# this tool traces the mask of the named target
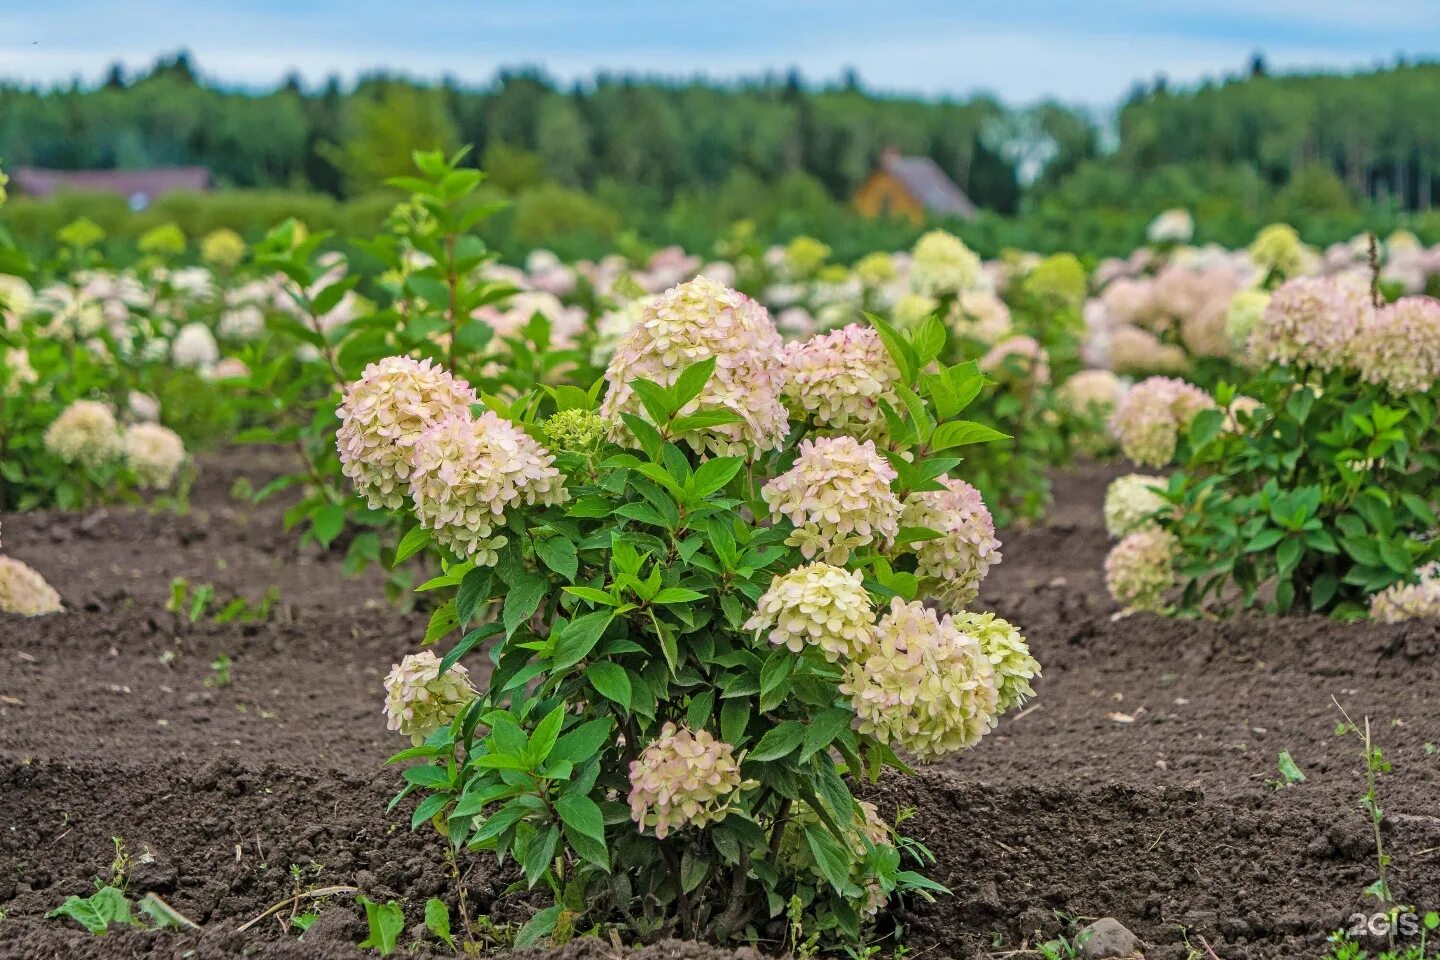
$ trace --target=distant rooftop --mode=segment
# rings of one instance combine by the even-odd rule
[[[199,165],[125,170],[56,170],[31,167],[18,167],[11,171],[12,184],[18,193],[39,197],[49,197],[60,191],[111,193],[125,197],[133,209],[142,209],[158,196],[177,190],[205,191],[211,188],[211,171]]]
[[[969,219],[977,214],[975,205],[944,171],[928,156],[904,156],[893,150],[887,150],[881,157],[881,167],[897,180],[932,213]]]

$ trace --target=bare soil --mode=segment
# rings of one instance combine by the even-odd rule
[[[408,829],[408,810],[385,813],[400,776],[381,762],[400,745],[381,720],[381,679],[392,663],[416,647],[425,618],[384,604],[379,574],[346,579],[337,558],[298,549],[275,504],[254,509],[228,494],[240,476],[257,488],[284,466],[280,458],[243,449],[208,458],[187,516],[123,508],[3,516],[6,551],[39,569],[64,596],[66,615],[0,622],[0,958],[305,958],[358,960],[365,927],[347,896],[328,901],[304,939],[273,917],[239,933],[237,928],[294,892],[293,864],[308,885],[355,885],[377,900],[400,899],[417,934],[426,897],[455,900],[438,841]],[[1321,957],[1327,935],[1377,907],[1361,893],[1376,876],[1373,837],[1358,802],[1364,787],[1360,742],[1336,736],[1337,701],[1357,720],[1367,716],[1394,771],[1381,781],[1392,888],[1400,902],[1440,909],[1439,631],[1432,625],[1344,626],[1314,618],[1171,621],[1149,616],[1116,617],[1100,574],[1107,543],[1098,511],[1109,469],[1087,468],[1060,476],[1048,525],[1005,535],[1005,561],[985,583],[984,603],[1023,628],[1046,671],[1035,701],[970,753],[874,791],[887,810],[915,808],[907,829],[938,856],[932,872],[955,896],[896,908],[911,955],[966,958],[1008,954],[1108,915],[1142,937],[1151,960],[1203,957],[1202,936],[1223,960]],[[115,931],[95,939],[68,921],[41,919],[70,894],[87,895],[110,868],[117,836],[131,856],[131,892],[155,891],[204,929],[199,933]],[[195,623],[163,609],[174,577],[211,585],[222,600],[280,590],[280,602],[267,622]],[[502,896],[508,877],[478,857],[467,873],[473,911],[516,923],[534,908],[522,898]],[[634,953],[645,960],[724,960],[742,953],[668,941]],[[610,943],[589,939],[525,957],[577,960],[615,956]],[[1279,787],[1279,752],[1290,751],[1307,781]],[[211,663],[222,653],[233,661],[229,686],[216,685]],[[419,955],[450,956],[433,940]]]

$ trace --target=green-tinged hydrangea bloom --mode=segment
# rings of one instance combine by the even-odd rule
[[[920,541],[912,547],[917,560],[916,573],[921,579],[921,590],[953,611],[973,602],[990,567],[1001,561],[1000,542],[996,537],[993,519],[978,489],[962,480],[943,476],[938,479],[945,489],[910,494],[905,501],[901,522],[903,526],[925,528],[940,534],[938,538]]]
[[[1232,346],[1236,348],[1243,348],[1249,341],[1251,334],[1270,302],[1270,293],[1260,289],[1248,289],[1236,293],[1229,304],[1226,319],[1226,334]]]
[[[174,431],[155,423],[143,422],[128,426],[122,438],[122,451],[126,463],[134,472],[141,489],[164,489],[170,486],[186,457],[183,441]]]
[[[1305,248],[1296,230],[1286,224],[1273,224],[1262,228],[1249,248],[1250,259],[1258,266],[1267,271],[1272,271],[1284,277],[1293,277],[1303,269],[1305,260]]]
[[[938,307],[938,301],[931,297],[924,295],[911,293],[900,296],[891,309],[891,319],[894,325],[901,329],[913,328],[935,313]]]
[[[1105,561],[1106,588],[1116,602],[1129,609],[1160,612],[1164,607],[1166,595],[1175,583],[1174,563],[1179,546],[1174,536],[1156,525],[1150,524],[1128,534],[1111,550]]]
[[[246,251],[246,245],[242,237],[232,229],[222,227],[206,235],[201,242],[201,256],[205,262],[228,269],[233,268],[243,259]]]
[[[957,237],[942,230],[935,230],[927,233],[918,240],[913,249],[909,283],[913,292],[927,296],[941,296],[955,294],[975,286],[981,277],[982,265],[980,258]]]
[[[1165,480],[1161,477],[1139,474],[1130,474],[1116,479],[1110,483],[1105,494],[1103,512],[1106,530],[1112,538],[1121,538],[1150,521],[1157,512],[1165,508],[1166,501],[1156,490],[1165,488]]]
[[[704,730],[695,731],[667,722],[656,739],[651,741],[629,767],[630,794],[628,798],[632,819],[642,829],[653,828],[657,839],[663,839],[673,830],[690,825],[701,827],[723,820],[731,809],[731,803],[739,791],[752,786],[754,782],[742,782],[733,747]]]
[[[419,361],[398,355],[368,365],[360,379],[349,386],[336,413],[342,422],[337,434],[337,446],[343,471],[373,509],[397,509],[403,502],[410,475],[410,449],[426,428],[455,413],[467,416],[470,405],[478,401],[473,388],[428,359]]]
[[[517,426],[488,410],[475,419],[459,412],[425,430],[410,447],[410,495],[421,526],[431,531],[434,541],[481,566],[493,566],[499,561],[498,550],[509,542],[504,533],[506,510],[516,506],[552,505],[565,501],[568,492],[549,452]]]
[[[121,438],[114,414],[108,405],[97,401],[77,400],[64,410],[47,428],[43,439],[46,449],[67,463],[78,464],[95,470],[114,462],[121,453]]]
[[[949,615],[941,618],[919,601],[908,603],[897,597],[875,631],[873,643],[864,657],[848,664],[839,690],[850,698],[857,730],[887,744],[907,751],[923,762],[975,745],[991,729],[999,705],[994,669],[976,637],[962,632]]]
[[[865,287],[874,288],[882,286],[898,278],[898,271],[891,255],[884,252],[872,252],[856,262],[853,269]]]
[[[797,459],[791,469],[763,486],[761,496],[777,520],[784,515],[795,527],[785,542],[799,547],[807,560],[820,556],[832,564],[845,564],[853,550],[877,542],[892,541],[898,532],[901,505],[889,485],[898,475],[870,441],[860,442],[849,436],[801,440]]]
[[[855,658],[868,646],[875,624],[875,613],[861,573],[818,562],[798,567],[773,578],[769,588],[757,603],[756,613],[745,624],[746,630],[769,630],[769,641],[799,654],[807,643],[819,647],[830,662]]]
[[[899,372],[875,329],[859,324],[852,324],[838,330],[786,346],[783,356],[783,395],[792,413],[799,419],[809,416],[823,432],[843,433],[860,438],[878,438],[884,434],[886,423],[878,401],[885,399],[898,409],[899,402],[893,386],[900,380]]]
[[[684,369],[699,361],[715,357],[716,369],[699,396],[680,411],[681,416],[703,411],[728,411],[738,415],[740,421],[687,431],[682,439],[694,449],[718,454],[747,456],[781,447],[790,426],[780,395],[782,342],[767,311],[752,299],[701,276],[672,289],[645,304],[638,322],[617,346],[604,375],[609,386],[599,414],[612,424],[613,439],[624,441],[630,433],[620,420],[623,412],[650,419],[632,385],[640,377],[666,387],[673,385]]]
[[[448,725],[478,695],[462,665],[454,664],[441,676],[440,671],[441,660],[431,651],[423,651],[406,657],[395,665],[385,679],[387,728],[409,736],[414,744],[419,744],[436,731]]]
[[[167,223],[152,228],[141,235],[137,242],[138,249],[143,253],[162,256],[178,255],[184,252],[186,245],[186,238],[179,226],[173,223]]]
[[[1049,256],[1040,261],[1024,279],[1024,288],[1032,294],[1057,300],[1077,307],[1084,302],[1087,288],[1087,278],[1085,268],[1074,254],[1066,252]]]
[[[605,436],[608,428],[604,420],[594,411],[573,408],[559,411],[544,421],[542,431],[546,440],[554,450],[581,452],[593,450]]]
[[[823,266],[831,254],[831,248],[820,240],[808,236],[800,235],[791,240],[785,248],[785,265],[790,277],[802,278],[811,276]]]
[[[954,622],[957,629],[978,639],[982,650],[993,666],[997,693],[997,720],[999,714],[1019,706],[1035,695],[1031,682],[1041,675],[1041,667],[1031,654],[1026,640],[1017,628],[1009,622],[990,613],[963,612],[955,615]]]
[[[36,616],[63,611],[59,595],[44,579],[40,574],[24,563],[13,558],[0,556],[0,612],[30,616]]]

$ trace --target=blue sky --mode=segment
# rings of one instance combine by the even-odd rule
[[[882,2],[855,0],[728,0],[722,3],[591,0],[410,0],[44,0],[0,0],[0,77],[45,83],[98,78],[112,61],[140,69],[160,53],[188,47],[206,75],[231,84],[271,85],[292,68],[314,82],[333,72],[346,78],[382,66],[425,78],[449,74],[464,81],[483,82],[500,66],[539,65],[560,80],[590,77],[599,69],[723,79],[797,67],[811,80],[831,79],[853,65],[872,89],[939,95],[988,90],[1015,104],[1048,97],[1105,107],[1121,98],[1134,81],[1163,73],[1180,84],[1237,70],[1259,49],[1275,69],[1356,69],[1407,58],[1440,57],[1440,0],[1010,0],[1006,2]]]

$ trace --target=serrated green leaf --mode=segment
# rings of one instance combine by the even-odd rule
[[[618,664],[608,661],[592,664],[585,672],[585,677],[596,691],[608,699],[628,709],[631,703],[632,689],[629,677],[625,669]]]

